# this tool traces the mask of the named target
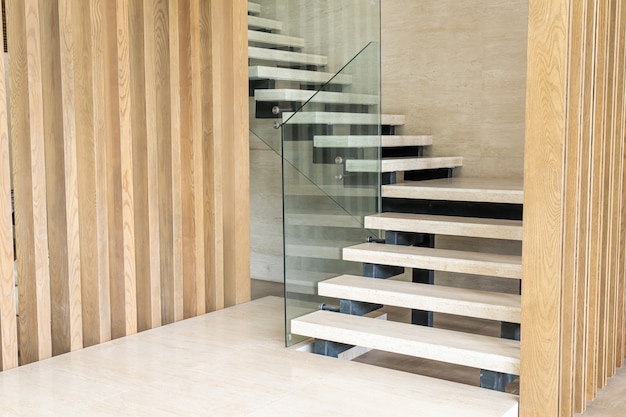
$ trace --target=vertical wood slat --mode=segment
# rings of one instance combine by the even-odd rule
[[[204,127],[203,118],[211,118],[210,113],[205,113],[203,89],[209,88],[203,76],[208,76],[206,65],[205,53],[211,52],[206,41],[210,17],[207,13],[206,3],[198,0],[191,0],[190,4],[191,46],[191,84],[192,106],[191,110],[192,126],[191,134],[193,146],[193,183],[194,225],[195,275],[191,289],[191,309],[193,315],[204,314],[206,310],[205,268],[209,268],[210,259],[206,259],[205,246],[205,228],[204,205],[210,203],[204,201],[205,180],[209,173],[209,167],[205,167],[203,157]],[[214,246],[218,246],[222,243],[213,237]]]
[[[9,147],[10,147],[7,114],[8,105],[7,98],[7,83],[4,55],[0,61],[0,371],[15,368],[18,364],[17,322],[16,318],[14,280],[14,269],[13,232],[11,208],[11,181]],[[4,45],[4,33],[1,33],[0,38]]]
[[[40,18],[37,0],[19,1],[7,1],[8,17],[8,36],[12,46],[9,64],[11,83],[11,124],[15,205],[16,243],[19,282],[20,324],[20,363],[29,363],[52,356],[50,297],[47,220],[46,210],[44,128]]]
[[[523,259],[534,260],[523,264],[522,296],[522,322],[526,324],[521,327],[520,416],[559,416],[560,354],[560,297],[551,296],[562,292],[561,258],[563,253],[561,234],[561,218],[563,211],[563,184],[562,180],[563,160],[563,145],[565,137],[566,120],[564,96],[567,68],[567,41],[563,35],[568,33],[569,4],[561,1],[548,1],[530,0],[529,6],[528,61],[527,84],[526,133],[524,179],[525,186],[524,201]]]
[[[100,0],[89,0],[89,18],[90,38],[92,51],[90,59],[91,68],[85,77],[91,76],[93,80],[93,91],[91,95],[91,103],[93,107],[93,121],[91,126],[93,138],[88,134],[79,138],[85,148],[85,153],[81,153],[81,180],[84,173],[90,175],[88,184],[83,186],[80,207],[91,220],[88,224],[92,225],[88,231],[85,227],[86,222],[82,222],[81,237],[84,243],[81,253],[85,253],[84,247],[90,247],[90,255],[82,265],[92,264],[96,270],[84,270],[82,278],[83,282],[83,307],[85,326],[85,345],[92,345],[110,340],[112,336],[111,297],[110,239],[109,232],[111,225],[109,206],[109,186],[110,182],[108,144],[118,121],[114,97],[116,85],[108,81],[117,78],[112,75],[117,73],[116,60],[112,59],[113,51],[116,41],[114,32],[105,29],[113,24],[113,10]],[[93,161],[93,171],[84,167]],[[87,16],[81,16],[85,21]]]
[[[75,54],[74,35],[74,20],[72,16],[72,0],[59,0],[60,55],[63,124],[64,164],[65,193],[64,197],[67,251],[67,278],[64,284],[67,288],[68,296],[67,321],[66,325],[69,329],[69,350],[73,351],[83,347],[81,268],[80,239],[79,219],[77,149],[75,90],[75,65],[74,58]]]
[[[230,175],[233,179],[233,188],[226,205],[232,209],[224,211],[232,217],[231,223],[233,227],[225,230],[226,245],[225,250],[225,306],[230,306],[249,301],[250,297],[250,254],[250,207],[249,200],[241,197],[250,195],[249,150],[248,136],[249,132],[248,117],[242,119],[240,115],[248,113],[247,86],[248,75],[247,70],[247,3],[243,1],[233,1],[233,25],[227,29],[227,33],[233,33],[232,40],[233,61],[232,70],[233,81],[232,134],[232,149],[230,158],[224,158],[231,170]]]
[[[123,289],[123,298],[122,307],[124,327],[124,335],[130,335],[137,332],[137,320],[135,236],[133,176],[133,113],[132,93],[131,54],[130,46],[131,26],[134,22],[130,20],[131,14],[129,0],[116,0],[117,24],[119,98],[120,126],[120,157],[122,204],[123,273],[120,277],[120,285]]]
[[[575,1],[570,3],[569,25],[568,30],[573,33],[569,45],[567,78],[569,78],[566,123],[564,154],[565,171],[563,211],[562,215],[564,224],[563,237],[563,281],[561,305],[561,351],[560,366],[561,370],[560,399],[560,412],[562,416],[572,415],[576,375],[575,369],[577,333],[576,310],[579,283],[576,260],[579,256],[578,237],[580,233],[580,216],[581,186],[580,182],[582,167],[579,163],[579,154],[584,146],[581,128],[584,75],[584,31],[572,31],[572,28],[584,26],[586,1]]]
[[[183,226],[183,204],[182,145],[181,90],[182,76],[181,65],[181,40],[179,23],[180,19],[180,6],[178,0],[170,0],[168,13],[169,19],[169,33],[171,92],[170,96],[171,116],[172,200],[172,243],[173,247],[172,266],[172,301],[173,321],[178,321],[184,318],[184,271],[183,255],[184,251],[183,240],[184,231]]]
[[[153,27],[148,27],[151,21],[145,18],[150,12],[152,6],[150,1],[139,0],[129,3],[131,13],[129,17],[131,22],[129,36],[131,69],[132,119],[134,211],[135,220],[136,264],[138,330],[142,331],[160,325],[160,291],[159,238],[158,185],[156,179],[158,170],[156,154],[157,148],[155,139],[156,106],[152,87],[154,70],[151,64],[151,46]]]
[[[586,391],[588,375],[587,370],[587,353],[588,341],[587,337],[588,321],[588,301],[589,271],[588,266],[589,217],[590,203],[588,198],[591,180],[590,173],[592,142],[592,131],[594,78],[595,22],[595,0],[587,0],[585,3],[583,25],[584,40],[583,41],[582,105],[580,123],[581,144],[577,162],[579,166],[578,181],[578,198],[578,221],[579,221],[577,238],[578,256],[576,261],[577,291],[576,301],[578,306],[583,306],[583,308],[575,308],[576,318],[576,354],[573,369],[579,370],[575,373],[574,380],[573,410],[579,413],[584,410],[586,403]]]

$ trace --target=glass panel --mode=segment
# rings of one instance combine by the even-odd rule
[[[286,339],[288,345],[299,341],[290,332],[290,319],[318,309],[322,303],[337,307],[340,302],[317,296],[317,282],[342,274],[362,275],[362,265],[341,260],[342,247],[365,242],[369,236],[377,237],[376,232],[363,228],[363,216],[378,212],[380,202],[380,72],[379,43],[370,43],[360,52],[325,85],[295,112],[282,112],[284,235]],[[345,84],[338,86],[337,79],[345,80]]]

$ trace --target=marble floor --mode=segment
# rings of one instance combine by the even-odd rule
[[[425,417],[457,416],[476,417],[487,415],[485,406],[492,409],[502,406],[500,400],[504,394],[487,392],[471,386],[455,384],[352,361],[342,361],[283,348],[282,298],[270,296],[246,304],[212,313],[29,365],[0,374],[0,416],[82,416],[205,416],[228,417],[356,416],[371,415],[392,417],[414,415]],[[625,416],[626,373],[621,372],[589,410],[588,416]],[[255,284],[255,298],[269,291],[280,291],[275,288],[260,288]],[[478,395],[493,395],[493,401],[476,401]],[[372,352],[369,362],[384,361]],[[391,362],[401,362],[403,358],[387,359]]]

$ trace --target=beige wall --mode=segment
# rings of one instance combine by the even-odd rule
[[[462,2],[454,0],[382,0],[382,43],[383,111],[389,113],[402,113],[408,117],[404,133],[430,133],[434,135],[434,145],[427,153],[434,156],[459,155],[464,157],[464,166],[457,174],[465,176],[493,176],[522,177],[523,167],[527,21],[528,0]]]

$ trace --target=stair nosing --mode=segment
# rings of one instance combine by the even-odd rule
[[[463,165],[463,157],[403,157],[401,158],[382,158],[382,160],[346,160],[346,171],[351,172],[378,172],[385,173],[392,172],[413,171],[430,169],[449,168],[455,168]]]
[[[256,80],[270,79],[278,81],[295,82],[318,84],[333,84],[348,85],[352,83],[352,76],[344,74],[336,75],[332,73],[326,72],[274,67],[262,65],[254,65],[249,67],[248,71],[249,79]]]
[[[287,112],[283,113],[283,122],[288,121],[293,124],[333,124],[356,125],[360,124],[365,125],[387,125],[400,126],[404,124],[404,116],[400,115],[381,115],[373,113],[361,113],[331,112],[315,111],[313,112]],[[399,121],[394,121],[389,119],[399,119]]]
[[[253,59],[267,61],[287,63],[294,63],[310,65],[323,66],[327,65],[328,60],[326,56],[318,55],[274,49],[264,48],[253,46],[248,46],[248,58]]]
[[[248,29],[248,42],[254,42],[268,45],[283,46],[289,46],[302,48],[306,45],[303,38],[296,37],[273,33],[268,32],[264,32]]]
[[[432,135],[316,135],[314,138],[314,147],[327,148],[352,148],[377,147],[381,146],[386,148],[395,147],[420,146],[431,146],[433,142]]]

